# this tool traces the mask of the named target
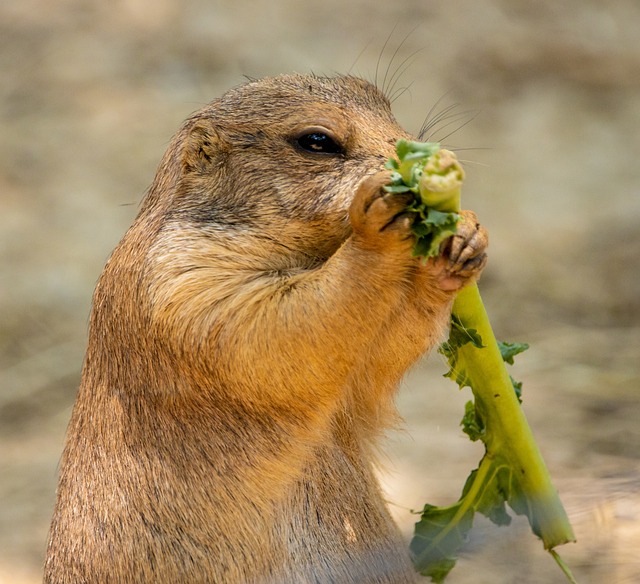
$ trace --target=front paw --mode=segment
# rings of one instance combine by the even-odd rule
[[[358,247],[385,253],[391,253],[407,259],[411,259],[411,252],[415,239],[412,228],[415,218],[415,214],[405,210],[413,198],[413,194],[407,193],[396,194],[386,192],[384,186],[389,184],[390,172],[382,171],[367,178],[360,184],[350,208],[349,214],[354,240]]]
[[[450,291],[457,291],[469,282],[478,279],[487,262],[486,249],[488,245],[488,233],[479,223],[476,215],[471,211],[462,211],[456,234],[450,238],[444,243],[441,254],[434,262],[434,266],[439,287],[443,290]]]

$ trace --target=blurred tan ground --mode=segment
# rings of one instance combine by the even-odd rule
[[[0,583],[37,583],[54,496],[56,466],[79,376],[92,288],[107,256],[130,222],[169,138],[185,116],[244,78],[291,71],[324,73],[349,72],[395,85],[397,118],[410,130],[417,131],[429,109],[440,100],[436,111],[459,104],[431,137],[442,138],[476,114],[474,119],[445,140],[467,163],[466,206],[476,210],[491,233],[491,260],[481,287],[499,337],[530,342],[533,348],[518,361],[513,374],[524,381],[526,411],[577,532],[579,542],[561,549],[581,583],[640,583],[640,266],[640,6],[634,0],[606,2],[505,0],[445,2],[410,0],[396,2],[334,1],[209,2],[194,0],[123,0],[108,2],[69,0],[7,0],[0,9]],[[457,425],[466,396],[440,377],[445,368],[436,356],[415,368],[399,399],[408,430],[391,436],[383,479],[399,521],[409,533],[413,519],[407,509],[453,501],[481,453],[461,435]],[[449,579],[450,583],[563,583],[563,577],[519,519],[512,527],[498,529],[479,520],[467,550]]]

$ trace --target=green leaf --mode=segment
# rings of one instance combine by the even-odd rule
[[[416,568],[422,575],[431,577],[432,582],[441,583],[455,565],[459,551],[467,541],[467,536],[472,526],[474,513],[472,508],[464,510],[461,501],[455,505],[448,507],[438,507],[427,504],[423,509],[420,521],[416,523],[414,534],[410,547]]]
[[[458,316],[452,314],[450,334],[448,344],[456,350],[470,342],[474,347],[479,349],[484,348],[484,344],[480,335],[476,329],[468,327],[464,324]]]
[[[426,258],[431,256],[433,251],[432,242],[429,237],[424,237],[417,239],[412,254],[415,257],[419,257]]]
[[[529,348],[529,345],[526,343],[513,343],[498,341],[498,346],[502,357],[505,362],[512,365],[514,364],[514,356],[523,352]]]
[[[528,349],[529,345],[526,343],[512,343],[500,341],[497,341],[498,347],[503,361],[511,365],[514,365],[514,357]],[[511,376],[509,376],[519,403],[522,403],[522,382],[518,382]]]
[[[521,382],[516,381],[512,376],[509,376],[517,398],[519,403],[522,403],[522,387],[523,383]]]
[[[432,226],[441,230],[449,230],[453,235],[456,231],[457,224],[459,221],[461,216],[456,213],[447,213],[435,210],[436,209],[429,209],[424,220],[424,224]]]
[[[457,317],[452,315],[448,340],[440,345],[438,352],[443,355],[447,359],[449,366],[449,371],[443,375],[453,380],[461,389],[466,386],[470,386],[465,364],[459,361],[458,350],[465,345],[470,344],[474,347],[479,349],[484,347],[481,336],[475,329],[466,327]]]
[[[394,158],[389,158],[385,164],[385,168],[391,170],[396,170],[396,172],[399,168],[399,164],[398,161]]]
[[[425,576],[431,577],[431,582],[438,584],[444,583],[445,579],[451,570],[455,567],[456,559],[450,558],[443,558],[445,559],[440,559],[436,562],[432,563],[426,570],[421,573]]]
[[[402,139],[397,141],[396,146],[396,153],[401,162],[412,156],[412,159],[422,159],[434,155],[440,148],[440,144],[431,142],[419,142]]]
[[[481,513],[498,525],[507,525],[512,521],[505,507],[505,483],[509,486],[510,467],[500,456],[496,458],[485,455],[478,468],[471,472],[466,481],[459,500],[453,505],[446,507],[438,507],[431,505],[425,505],[420,521],[416,524],[410,549],[416,569],[422,574],[431,577],[433,582],[442,582],[454,565],[460,551],[466,542],[473,523],[474,513]]]
[[[486,490],[483,497],[479,502],[477,507],[477,511],[483,514],[495,524],[499,526],[505,526],[511,523],[511,517],[507,512],[505,504],[508,499],[503,489],[504,475],[512,472],[507,464],[501,466],[495,476],[495,482],[490,489]]]
[[[460,216],[455,213],[446,213],[426,208],[415,202],[409,210],[420,213],[413,226],[413,231],[416,236],[416,243],[414,247],[413,255],[427,258],[436,256],[440,254],[440,246],[447,239],[456,233]]]
[[[466,433],[473,442],[483,438],[485,429],[484,424],[480,416],[477,414],[474,401],[466,401],[465,408],[465,412],[460,424],[464,433]]]

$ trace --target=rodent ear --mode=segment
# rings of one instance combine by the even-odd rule
[[[182,155],[182,165],[184,170],[188,172],[195,171],[202,171],[206,170],[221,151],[223,142],[219,134],[209,120],[199,120],[189,129],[189,133],[187,137]]]

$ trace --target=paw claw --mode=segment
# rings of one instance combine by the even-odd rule
[[[442,278],[443,287],[448,290],[459,288],[470,279],[479,276],[487,262],[487,255],[485,251],[488,244],[488,236],[486,231],[479,223],[475,214],[470,211],[461,211],[462,219],[459,223],[457,233],[448,240],[442,251],[442,257],[445,262]]]

